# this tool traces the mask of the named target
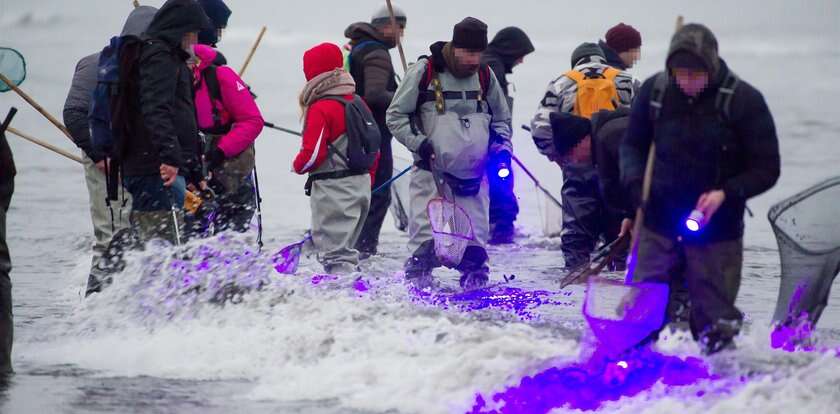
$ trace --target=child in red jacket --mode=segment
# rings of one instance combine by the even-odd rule
[[[344,274],[358,271],[359,252],[354,248],[368,212],[371,198],[371,174],[350,171],[347,164],[341,155],[346,153],[348,140],[346,134],[344,105],[338,101],[322,98],[340,96],[349,102],[353,100],[355,89],[353,78],[343,69],[343,57],[338,45],[323,43],[305,52],[303,60],[304,72],[307,80],[299,99],[304,121],[302,147],[294,161],[293,168],[299,174],[310,174],[307,183],[312,216],[312,240],[318,252],[318,258],[328,274]]]

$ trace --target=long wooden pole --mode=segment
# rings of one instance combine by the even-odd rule
[[[256,40],[249,52],[243,65],[239,71],[239,76],[242,77],[247,69],[253,57],[263,38],[263,37],[267,30],[267,26],[263,26],[260,31]]]
[[[625,283],[632,283],[638,259],[639,241],[640,234],[643,227],[646,205],[649,199],[655,159],[656,145],[652,140],[649,150],[644,173],[643,183],[641,197],[641,202],[637,209],[632,234],[632,243],[629,257],[628,268]],[[679,31],[683,27],[684,21],[683,16],[678,16],[676,22],[675,31]]]
[[[41,140],[24,133],[12,127],[8,127],[7,131],[17,136],[40,146],[81,164],[83,162],[81,158],[67,151]]]
[[[398,27],[391,0],[385,0],[389,11],[390,16],[390,20],[392,27],[395,32],[396,41],[401,60],[402,66],[405,72],[407,72],[407,62],[405,57],[405,53],[402,45]]]
[[[35,109],[45,117],[65,135],[69,140],[74,141],[70,133],[65,126],[43,108],[36,101],[23,91],[4,75],[0,72],[0,79],[5,83]]]

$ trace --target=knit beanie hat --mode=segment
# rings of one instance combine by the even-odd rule
[[[390,22],[390,12],[387,5],[383,5],[372,15],[370,23],[374,26],[388,25]],[[402,27],[405,27],[407,23],[407,17],[403,10],[399,8],[395,5],[392,5],[395,19],[398,25]]]
[[[466,49],[476,51],[482,51],[486,49],[488,44],[487,33],[487,25],[478,19],[472,17],[468,17],[463,20],[454,26],[452,41],[452,46],[456,48]]]
[[[598,56],[602,58],[602,59],[606,59],[605,55],[601,47],[594,43],[584,43],[580,45],[573,51],[571,59],[571,65],[573,69],[582,59],[587,57],[594,56]]]
[[[210,18],[213,28],[207,28],[199,32],[199,43],[207,45],[215,46],[218,40],[217,30],[226,27],[232,12],[228,7],[223,0],[198,0],[198,1],[205,13]]]
[[[303,60],[304,73],[307,81],[308,81],[323,73],[331,71],[335,69],[343,67],[343,56],[341,50],[337,45],[330,43],[322,43],[304,52]]]
[[[620,23],[608,30],[605,36],[605,39],[608,46],[618,53],[624,52],[641,47],[642,41],[640,33],[633,27],[624,23]]]

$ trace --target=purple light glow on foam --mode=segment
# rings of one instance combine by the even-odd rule
[[[370,290],[371,286],[368,282],[361,278],[357,278],[354,282],[353,284],[353,288],[354,288],[356,292],[362,293],[366,293]]]
[[[528,414],[547,413],[556,408],[576,409],[586,411],[598,409],[606,402],[634,396],[649,389],[659,382],[670,387],[686,386],[705,379],[714,379],[704,362],[698,358],[690,357],[683,359],[678,357],[659,354],[649,350],[640,350],[619,360],[594,359],[586,363],[575,363],[560,367],[553,367],[531,377],[524,377],[518,386],[512,387],[494,395],[488,401],[480,394],[476,396],[475,402],[470,414],[488,414],[492,413],[517,414]]]
[[[444,309],[453,309],[464,312],[469,312],[490,309],[497,309],[513,313],[523,319],[531,319],[535,316],[530,312],[536,308],[544,305],[567,306],[575,306],[574,302],[554,299],[557,295],[570,296],[572,292],[555,292],[540,290],[531,291],[500,285],[495,285],[484,288],[465,292],[440,292],[425,290],[412,289],[413,296],[420,302]]]
[[[311,279],[311,284],[314,285],[318,285],[325,282],[335,281],[339,279],[339,277],[334,275],[326,274],[314,274]]]

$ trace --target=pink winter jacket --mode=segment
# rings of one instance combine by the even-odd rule
[[[222,101],[212,103],[218,109],[223,125],[231,125],[230,131],[219,140],[218,146],[228,158],[238,155],[254,142],[263,129],[264,121],[253,97],[242,79],[229,66],[219,65],[216,70]],[[213,113],[209,92],[202,72],[213,63],[219,55],[213,48],[203,45],[196,45],[194,51],[200,61],[195,73],[195,102],[197,119],[199,128],[203,130],[214,128]]]

